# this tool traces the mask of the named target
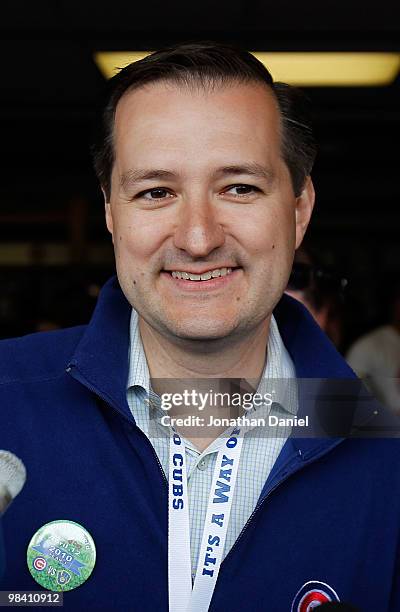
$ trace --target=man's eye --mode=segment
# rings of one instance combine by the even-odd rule
[[[224,190],[224,193],[229,193],[238,196],[243,196],[255,193],[256,192],[260,190],[254,186],[243,184],[239,184],[237,185],[233,185]]]
[[[151,200],[158,200],[163,199],[169,196],[171,196],[170,192],[166,189],[164,188],[153,188],[155,189],[148,190],[140,193],[138,197],[143,197],[144,199]]]

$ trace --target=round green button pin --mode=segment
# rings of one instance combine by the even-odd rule
[[[94,542],[89,532],[76,522],[65,520],[56,520],[43,525],[33,536],[28,546],[27,553],[27,562],[29,570],[36,582],[48,590],[57,592],[75,589],[84,583],[92,573],[96,559],[96,550]]]

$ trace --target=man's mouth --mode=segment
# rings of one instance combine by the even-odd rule
[[[186,271],[174,270],[170,272],[170,273],[173,278],[200,282],[203,281],[207,281],[214,278],[224,277],[232,273],[232,267],[222,267],[208,270],[199,274]]]

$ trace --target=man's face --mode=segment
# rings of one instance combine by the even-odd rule
[[[249,331],[268,322],[271,313],[287,284],[295,248],[300,244],[311,214],[313,199],[312,183],[308,180],[302,196],[295,198],[288,170],[281,157],[279,112],[272,93],[265,87],[255,84],[232,84],[209,91],[188,88],[159,81],[124,95],[117,106],[114,137],[115,163],[113,167],[110,202],[106,203],[106,222],[113,237],[118,278],[128,300],[148,325],[170,339],[182,338],[200,340],[245,336]],[[201,274],[205,280],[197,280]]]

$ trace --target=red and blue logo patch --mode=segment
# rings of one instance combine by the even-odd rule
[[[341,602],[336,592],[327,584],[319,581],[309,581],[303,585],[296,595],[292,603],[291,612],[310,612],[325,603],[332,602]]]

